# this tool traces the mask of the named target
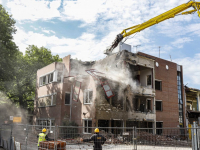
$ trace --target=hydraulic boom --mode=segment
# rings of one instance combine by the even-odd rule
[[[121,33],[117,35],[114,41],[110,47],[106,49],[105,54],[109,55],[110,54],[111,54],[114,48],[121,42],[123,38],[127,37],[133,34],[141,31],[149,27],[159,23],[163,21],[168,19],[173,18],[178,15],[184,15],[191,14],[197,12],[199,17],[200,17],[200,2],[197,2],[191,1],[187,3],[185,3],[170,10],[151,19],[141,24],[137,25],[124,29]],[[187,11],[185,11],[187,9],[191,7],[193,7],[193,10]],[[185,12],[183,12],[184,10]]]

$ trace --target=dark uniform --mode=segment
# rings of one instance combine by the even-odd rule
[[[94,145],[93,148],[94,146],[93,150],[102,150],[102,146],[106,140],[106,138],[98,133],[95,134],[90,137],[90,139],[84,139],[83,142],[84,142],[94,141]]]

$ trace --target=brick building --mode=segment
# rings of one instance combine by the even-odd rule
[[[55,62],[37,71],[37,93],[35,103],[35,113],[34,120],[35,124],[46,126],[47,125],[63,125],[64,123],[73,121],[80,126],[84,126],[84,133],[91,133],[91,129],[88,127],[130,127],[135,126],[144,128],[165,127],[176,127],[184,124],[183,113],[182,88],[182,67],[174,63],[139,52],[140,53],[135,54],[128,51],[124,50],[108,56],[102,60],[91,62],[83,62],[75,59],[71,59],[70,55],[63,58],[63,62]]]
[[[185,127],[185,108],[183,78],[183,67],[173,62],[162,59],[152,56],[140,52],[137,54],[141,55],[154,59],[155,63],[155,85],[156,97],[155,95],[156,103],[156,126],[159,127]]]

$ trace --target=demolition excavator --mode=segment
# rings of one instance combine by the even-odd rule
[[[141,31],[149,27],[159,23],[168,19],[173,18],[176,16],[181,15],[193,14],[193,13],[197,12],[199,17],[200,17],[200,2],[195,2],[194,0],[192,1],[187,2],[189,3],[185,3],[170,10],[155,17],[141,24],[137,25],[124,29],[121,33],[117,35],[114,41],[111,46],[110,46],[105,50],[104,54],[110,55],[115,47],[117,47],[117,46],[124,38]],[[186,11],[185,10],[189,8],[193,8],[192,10]]]

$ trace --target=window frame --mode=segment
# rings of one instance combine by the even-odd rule
[[[155,79],[155,90],[162,91],[162,80],[159,80]],[[156,89],[156,82],[160,82],[160,89]]]
[[[156,111],[163,111],[163,104],[162,100],[156,100],[156,102],[154,103],[161,102],[161,110],[157,110],[156,108],[158,107],[155,107]],[[157,106],[157,105],[156,104],[156,106]]]
[[[52,118],[38,118],[37,121],[36,121],[37,123],[36,123],[39,126],[39,129],[43,129],[43,128],[49,129],[51,131],[52,127],[54,127],[55,126],[55,119]],[[42,125],[41,126],[39,122],[42,122]],[[43,124],[45,121],[46,125]],[[48,121],[49,121],[49,125],[48,125]],[[54,125],[51,124],[54,123]],[[41,127],[42,126],[42,127]]]
[[[92,134],[92,123],[92,118],[88,118],[86,119],[82,119],[83,121],[83,134]],[[88,121],[91,121],[91,127],[89,127],[88,127]],[[87,121],[87,127],[85,126],[85,121]],[[89,128],[91,129],[91,132],[89,132],[88,133]],[[87,132],[85,132],[85,128],[87,128],[87,131]]]
[[[92,104],[92,102],[91,102],[93,98],[93,90],[91,89],[85,89],[84,91],[83,104],[88,105]],[[89,99],[90,95],[89,96],[90,92],[92,92],[92,99],[91,100]],[[86,99],[88,98],[89,103],[86,103]],[[86,95],[85,96],[85,94],[86,94]],[[90,100],[90,101],[89,102],[89,100]]]
[[[51,83],[55,82],[59,82],[57,81],[57,77],[58,73],[57,72],[59,71],[55,70],[53,71],[52,71],[43,75],[42,74],[39,78],[39,87],[44,86]],[[45,77],[46,78],[45,81],[45,83],[43,83],[43,78]],[[52,79],[51,76],[53,73],[53,79],[51,82],[50,79]],[[62,81],[62,76],[61,78],[61,83]]]
[[[77,80],[76,79],[73,85],[73,89],[72,92],[73,90],[72,95],[72,100],[76,101],[77,102],[78,102],[81,88],[82,82],[81,82]],[[79,87],[75,86],[78,84],[76,83],[79,83]],[[77,89],[78,87],[78,91],[76,91]],[[79,93],[76,93],[77,92]],[[76,99],[75,100],[75,98],[76,98]]]
[[[52,94],[38,97],[38,108],[47,107],[56,106],[57,98],[57,93],[52,93]],[[44,98],[45,97],[51,97],[51,105],[40,106],[39,98],[40,100],[40,98]],[[55,104],[52,102],[54,102],[53,99],[55,95],[56,97]]]
[[[69,104],[66,104],[65,102],[67,101],[64,101],[65,106],[66,105],[71,105],[71,93],[69,92],[65,92],[65,97],[66,99],[66,94],[69,94],[70,99],[69,100]]]

